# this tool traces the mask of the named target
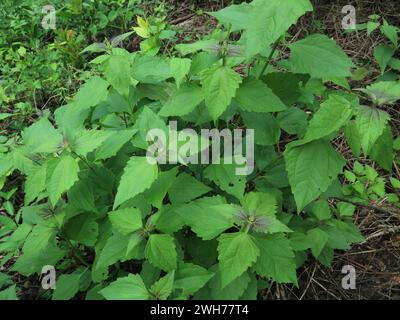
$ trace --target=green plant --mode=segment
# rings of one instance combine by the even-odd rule
[[[364,238],[352,222],[353,208],[337,198],[350,201],[339,179],[346,162],[331,142],[344,134],[355,155],[372,156],[385,170],[391,170],[393,159],[393,141],[388,114],[378,108],[400,99],[400,82],[379,82],[361,90],[373,100],[360,106],[358,91],[331,89],[330,82],[346,86],[353,63],[335,42],[323,34],[315,34],[290,44],[284,41],[285,32],[304,14],[313,9],[309,0],[267,1],[255,0],[249,4],[232,5],[212,14],[221,25],[204,39],[188,44],[178,44],[173,56],[156,55],[110,47],[92,61],[98,68],[69,103],[35,122],[16,137],[4,143],[0,160],[0,175],[3,181],[16,175],[23,175],[23,207],[0,217],[2,265],[17,257],[9,272],[27,276],[39,274],[44,265],[55,265],[59,278],[51,299],[70,299],[74,297],[93,299],[257,299],[258,287],[265,287],[265,281],[298,285],[296,271],[311,255],[326,266],[331,264],[335,250],[346,250]],[[219,164],[197,164],[180,161],[175,164],[153,164],[145,157],[149,146],[148,131],[156,128],[168,134],[167,120],[176,120],[179,132],[188,127],[198,131],[203,128],[227,129],[250,128],[255,130],[255,170],[250,176],[236,176],[234,165],[223,162]],[[5,287],[0,296],[15,299],[18,289],[5,274],[1,274],[0,287]],[[277,53],[287,47],[292,51],[289,59],[279,61]],[[49,299],[50,292],[40,289],[37,296]]]

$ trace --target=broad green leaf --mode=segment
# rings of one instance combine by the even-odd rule
[[[172,236],[165,234],[152,234],[149,238],[145,250],[145,256],[152,265],[161,269],[168,272],[176,269],[177,265],[177,254],[174,239]]]
[[[390,117],[388,113],[375,107],[361,106],[358,114],[356,118],[355,123],[359,136],[361,140],[361,146],[365,154],[369,154],[371,149],[376,142],[379,137],[383,134],[385,127]]]
[[[133,78],[142,83],[149,83],[149,84],[162,82],[172,76],[171,69],[169,63],[164,59],[160,57],[156,56],[144,55],[146,56],[136,56],[131,69]]]
[[[319,139],[328,136],[337,131],[347,123],[353,113],[351,105],[349,101],[342,97],[338,95],[332,94],[323,104],[322,102],[320,109],[316,112],[311,120],[308,128],[304,137],[304,141],[310,141]]]
[[[236,175],[236,166],[233,164],[223,164],[221,161],[221,164],[214,164],[210,165],[203,171],[204,177],[212,181],[217,185],[224,191],[234,196],[240,200],[243,196],[246,184],[246,179],[242,176]]]
[[[222,202],[216,198],[204,198],[194,201],[178,209],[179,213],[183,219],[186,225],[190,226],[193,231],[201,238],[204,240],[209,240],[214,238],[227,229],[233,226],[233,215],[238,212],[238,208],[232,205]]]
[[[110,212],[109,212],[108,216],[114,229],[120,233],[126,235],[134,232],[141,228],[142,228],[142,216],[140,210],[135,208],[126,208]]]
[[[380,82],[376,82],[366,87],[366,89],[359,89],[366,94],[371,98],[374,103],[378,105],[393,104],[400,99],[400,81],[384,81]]]
[[[170,61],[170,65],[172,76],[174,77],[177,87],[179,88],[185,77],[189,72],[191,67],[191,60],[186,58],[172,58]]]
[[[107,81],[104,80],[97,76],[94,76],[88,80],[81,88],[74,99],[72,104],[76,105],[79,110],[84,110],[97,105],[107,97],[108,92],[107,90],[109,85]]]
[[[160,279],[152,285],[149,291],[150,291],[156,300],[165,300],[169,297],[172,292],[174,283],[175,271],[172,271]]]
[[[64,227],[64,231],[66,235],[69,239],[74,240],[85,245],[90,246],[94,246],[97,240],[99,230],[98,229],[98,225],[96,221],[96,217],[86,214],[81,214],[68,220]]]
[[[213,39],[208,39],[210,40],[203,40],[197,41],[193,43],[187,44],[179,44],[175,47],[183,56],[203,50],[203,51],[207,51],[219,44],[218,43],[218,41]]]
[[[274,216],[277,211],[277,201],[275,195],[270,193],[260,192],[251,192],[247,193],[241,203],[244,209],[249,213],[255,213],[258,215]]]
[[[310,230],[307,232],[307,238],[310,244],[310,246],[312,253],[315,258],[318,258],[325,246],[329,238],[328,234],[319,228],[315,228]]]
[[[310,74],[314,78],[346,77],[351,75],[350,68],[353,67],[353,63],[336,43],[325,35],[315,34],[289,45],[291,52],[290,65],[293,72]]]
[[[213,273],[197,265],[190,263],[180,263],[176,272],[175,276],[174,289],[178,290],[181,296],[186,297],[195,293],[205,285],[214,275]]]
[[[279,113],[276,119],[277,119],[280,127],[285,131],[290,134],[296,134],[302,136],[305,131],[308,124],[307,118],[308,118],[307,113],[300,109],[295,107],[292,107],[286,111]]]
[[[331,211],[328,203],[326,200],[320,199],[313,204],[312,211],[313,215],[320,221],[330,219],[331,217]]]
[[[383,24],[380,28],[382,32],[395,46],[396,47],[398,47],[398,36],[399,28],[398,28],[394,26],[390,25],[385,21],[384,26]]]
[[[211,278],[208,285],[211,290],[211,294],[211,298],[215,300],[237,300],[245,291],[249,284],[251,280],[248,272],[243,273],[229,284],[225,286],[222,285],[222,274],[218,265],[216,265],[208,270],[216,275]],[[208,300],[210,295],[207,295]],[[194,298],[196,299],[196,295]]]
[[[93,151],[102,145],[105,140],[110,136],[110,132],[106,131],[98,130],[86,130],[80,133],[79,133],[74,142],[72,147],[75,152],[79,155],[85,157],[89,153]]]
[[[78,176],[79,168],[77,161],[70,155],[65,156],[61,157],[51,176],[50,180],[47,187],[48,192],[51,203],[55,206],[63,193],[69,190],[74,184],[78,180]]]
[[[29,149],[33,153],[53,153],[57,151],[59,147],[61,147],[63,142],[63,138],[61,134],[56,130],[47,118],[41,118],[40,120],[24,130],[22,133],[22,136],[24,143]]]
[[[206,185],[202,183],[192,176],[186,173],[181,173],[176,179],[172,185],[169,189],[168,193],[170,199],[173,204],[178,204],[187,202],[196,198],[212,190]]]
[[[178,167],[175,167],[167,171],[161,172],[160,173],[159,177],[149,189],[145,191],[144,196],[148,202],[152,205],[157,208],[161,208],[165,197],[167,193],[170,188],[174,183],[176,179],[176,176],[178,172]]]
[[[110,285],[99,291],[102,296],[108,300],[146,300],[150,299],[150,295],[140,275],[134,274],[129,275],[118,279],[110,284]]]
[[[122,96],[127,97],[129,96],[129,89],[131,81],[130,70],[130,62],[128,56],[116,55],[111,55],[109,59],[105,62],[104,69],[104,73],[107,80]]]
[[[304,145],[296,146],[296,142],[288,145],[285,152],[285,162],[289,180],[296,203],[298,212],[299,212],[308,204],[314,200],[322,193],[326,191],[341,171],[344,165],[344,160],[333,148],[329,142],[322,140],[316,140]]]
[[[226,110],[235,94],[237,89],[242,81],[240,75],[228,67],[224,66],[219,67],[214,67],[203,71],[201,75],[201,82],[203,87],[205,98],[205,102],[212,119],[215,120]]]
[[[280,234],[273,235],[258,235],[254,237],[257,245],[260,251],[260,255],[254,267],[257,274],[270,279],[279,283],[292,283],[297,284],[295,257],[289,241],[287,238]]]
[[[250,15],[252,11],[252,6],[247,3],[242,3],[238,5],[231,5],[220,10],[216,12],[209,12],[208,14],[216,18],[220,22],[226,26],[224,27],[230,27],[232,32],[242,30],[248,26],[249,20]]]
[[[380,67],[381,73],[382,74],[384,73],[387,66],[389,62],[392,58],[395,52],[395,49],[389,46],[385,45],[380,45],[374,49],[374,56],[376,60]]]
[[[245,29],[244,38],[246,57],[250,58],[259,53],[279,39],[300,17],[308,11],[312,11],[313,8],[309,0],[288,0],[283,2],[279,0],[272,0],[268,1],[262,0],[254,0],[251,4],[251,10],[247,20],[243,21],[248,23]]]
[[[165,117],[170,116],[182,116],[188,114],[194,110],[204,99],[203,91],[199,86],[195,85],[183,84],[170,98],[160,111],[160,115]]]
[[[95,156],[96,160],[104,160],[116,155],[119,150],[129,141],[136,132],[136,130],[119,130],[117,131],[110,131],[110,135],[107,138],[95,152]]]
[[[46,188],[47,165],[47,163],[45,163],[40,166],[36,166],[32,168],[32,169],[27,176],[25,183],[25,196],[24,201],[26,205],[29,204],[39,196],[41,192],[43,192]]]
[[[287,106],[281,101],[279,97],[275,95],[271,89],[264,83],[260,80],[253,78],[247,78],[240,86],[237,90],[235,98],[242,109],[246,111],[259,112],[278,112],[286,110]]]
[[[380,167],[388,171],[392,170],[393,161],[394,159],[393,144],[394,144],[392,132],[390,125],[386,125],[383,134],[379,137],[374,145],[371,149],[370,155],[372,159],[376,161]]]
[[[69,300],[74,297],[79,290],[80,274],[62,274],[57,280],[56,284],[56,288],[53,293],[52,300]]]
[[[115,199],[113,209],[117,208],[119,205],[141,193],[150,187],[157,178],[158,174],[158,169],[157,164],[150,164],[146,157],[140,157],[132,156],[126,166],[119,185]]]
[[[280,138],[281,132],[279,125],[276,119],[272,114],[266,113],[245,112],[241,112],[242,117],[247,129],[250,129],[254,130],[254,140],[257,145],[270,146],[278,143]]]
[[[242,274],[251,266],[255,263],[260,253],[259,249],[255,243],[252,236],[243,232],[235,232],[237,233],[222,234],[218,239],[219,243],[218,248],[219,256],[218,256],[221,275],[221,282],[223,288]]]
[[[8,287],[8,288],[1,291],[0,292],[0,301],[9,300],[18,300],[16,293],[16,285],[15,285]]]

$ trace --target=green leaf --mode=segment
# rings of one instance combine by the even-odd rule
[[[16,285],[14,285],[4,290],[0,291],[0,301],[7,300],[18,300],[16,293]]]
[[[238,208],[232,205],[216,200],[219,198],[204,198],[191,202],[191,203],[181,207],[178,211],[186,225],[190,226],[195,233],[204,240],[209,240],[214,238],[227,229],[233,226],[233,216],[238,210]]]
[[[157,208],[161,208],[163,204],[163,201],[168,191],[175,181],[178,170],[178,167],[175,167],[167,171],[161,172],[160,173],[159,177],[149,189],[145,191],[144,196],[148,202],[152,205]]]
[[[57,280],[56,284],[56,288],[53,293],[52,300],[68,300],[74,297],[79,290],[80,279],[81,275],[79,274],[67,274],[69,275],[62,274]]]
[[[210,40],[202,40],[198,41],[188,44],[179,44],[174,47],[184,56],[202,50],[206,51],[211,48],[217,45],[218,45],[218,41],[213,39],[208,39]]]
[[[380,28],[382,32],[395,46],[396,47],[398,47],[398,35],[399,29],[396,27],[385,23],[385,24],[380,27],[382,28]]]
[[[169,297],[172,292],[174,283],[175,271],[173,271],[161,278],[151,286],[150,290],[151,294],[155,297],[156,300],[165,300]]]
[[[277,211],[277,202],[276,198],[273,194],[269,193],[261,192],[251,192],[247,193],[241,203],[244,209],[249,213],[256,213],[257,215],[274,216]]]
[[[146,157],[140,157],[132,156],[126,166],[119,185],[115,199],[113,209],[117,208],[119,205],[141,193],[150,187],[157,178],[158,174],[158,168],[157,164],[150,164]]]
[[[224,191],[234,196],[240,200],[243,196],[246,184],[246,179],[242,176],[236,175],[236,166],[233,164],[214,164],[210,165],[203,171],[204,177],[212,181],[220,187]]]
[[[277,119],[280,127],[285,131],[290,134],[296,134],[302,136],[305,131],[308,124],[307,120],[308,116],[304,111],[295,107],[293,107],[285,111],[278,114]]]
[[[316,112],[311,120],[304,137],[304,141],[310,141],[319,139],[328,136],[337,131],[347,123],[350,118],[352,114],[352,108],[350,102],[344,98],[336,94],[332,94],[323,104],[322,102],[320,109]]]
[[[344,165],[344,160],[332,147],[329,142],[321,140],[316,140],[304,145],[296,146],[296,142],[288,145],[285,152],[285,162],[289,180],[296,203],[298,212],[299,212],[308,204],[314,200],[322,193],[326,191],[341,171]]]
[[[247,78],[240,86],[236,93],[236,97],[235,98],[242,109],[246,111],[261,112],[278,112],[286,110],[287,106],[281,101],[279,97],[275,95],[271,89],[264,83],[260,80],[253,78]]]
[[[387,125],[384,130],[383,134],[378,138],[376,142],[371,149],[370,155],[372,159],[376,161],[382,168],[388,171],[392,170],[393,161],[394,159],[393,144],[394,144],[392,132],[390,125]]]
[[[145,250],[145,256],[151,264],[163,270],[168,272],[176,269],[177,265],[177,254],[174,239],[172,236],[165,234],[152,234],[149,238]]]
[[[190,70],[192,61],[190,59],[184,58],[173,58],[170,60],[170,64],[171,72],[175,80],[177,87],[179,88],[183,80]]]
[[[353,204],[348,203],[344,202],[341,202],[337,203],[337,206],[340,216],[353,216],[354,213],[356,208]]]
[[[74,142],[72,147],[75,152],[80,156],[85,157],[89,153],[100,147],[103,143],[110,135],[109,131],[93,130],[85,130],[79,134]]]
[[[313,204],[312,211],[313,215],[320,221],[330,219],[331,217],[331,211],[329,205],[327,201],[322,199],[317,201]]]
[[[116,155],[119,150],[128,142],[137,131],[138,130],[119,130],[117,131],[110,131],[109,135],[107,138],[95,152],[95,160],[104,160]]]
[[[223,234],[218,238],[219,243],[218,248],[219,256],[218,256],[221,275],[221,281],[222,287],[224,287],[240,276],[251,266],[255,263],[260,253],[259,249],[255,243],[253,237],[246,233],[242,232],[235,232],[237,233]]]
[[[194,110],[204,99],[203,91],[199,86],[195,85],[184,84],[173,94],[167,102],[162,108],[158,114],[165,117],[170,116],[182,116],[188,114]]]
[[[212,190],[206,185],[200,182],[192,176],[186,173],[181,173],[176,179],[175,181],[169,189],[168,193],[171,201],[174,204],[178,204],[188,202]]]
[[[374,56],[376,60],[380,67],[381,73],[382,74],[384,73],[387,66],[389,62],[392,58],[395,52],[395,49],[386,45],[380,45],[374,49]]]
[[[47,118],[41,118],[40,120],[24,130],[22,133],[22,137],[25,144],[29,149],[33,153],[53,153],[57,151],[60,146],[62,146],[63,138],[61,134],[56,130]]]
[[[212,12],[208,13],[210,15],[216,18],[220,22],[226,26],[224,27],[231,27],[232,32],[240,30],[246,29],[249,22],[249,17],[252,11],[252,6],[247,3],[242,3],[238,5],[231,5],[220,10],[216,12]]]
[[[140,275],[134,274],[127,275],[129,276],[119,278],[108,286],[98,292],[106,299],[109,300],[146,300],[150,299],[150,295]]]
[[[325,246],[329,238],[328,234],[319,228],[315,228],[310,230],[307,232],[307,238],[310,243],[310,247],[313,254],[315,258],[318,258]]]
[[[43,192],[46,188],[47,166],[47,162],[42,165],[33,167],[31,171],[28,174],[25,182],[25,186],[24,190],[25,192],[25,196],[24,200],[25,204],[29,204],[39,196],[41,192]]]
[[[104,68],[104,73],[107,80],[122,96],[127,97],[129,96],[129,89],[131,81],[130,70],[130,65],[129,56],[115,55],[111,55],[105,63]]]
[[[183,297],[187,297],[195,293],[199,290],[206,285],[206,284],[214,275],[213,273],[197,265],[190,263],[180,263],[177,271],[175,276],[174,289],[178,290]]]
[[[73,104],[77,106],[79,110],[83,110],[88,109],[98,104],[102,101],[106,99],[108,92],[107,90],[109,85],[107,81],[104,80],[97,76],[94,76],[88,80],[81,88],[73,100]]]
[[[360,89],[360,91],[364,92],[371,98],[374,103],[378,105],[393,104],[398,100],[400,100],[400,81],[384,81],[380,82],[377,82],[370,85],[365,89]]]
[[[281,132],[278,122],[272,114],[264,113],[241,112],[243,120],[248,130],[253,128],[255,136],[254,140],[257,145],[270,146],[278,143],[280,138]]]
[[[293,283],[297,284],[296,269],[295,256],[291,247],[288,239],[281,234],[275,234],[273,235],[258,235],[254,237],[257,245],[260,251],[260,255],[254,267],[257,273],[258,274],[264,277],[269,278],[279,283]]]
[[[240,75],[228,67],[224,66],[206,69],[201,73],[201,82],[203,87],[205,98],[205,103],[213,120],[216,120],[226,110],[235,94],[237,89],[242,81]]]
[[[64,227],[64,231],[68,239],[74,240],[78,242],[88,246],[92,246],[96,243],[99,231],[98,229],[98,225],[96,221],[96,217],[86,214],[81,214],[68,220]]]
[[[114,229],[120,233],[126,235],[138,230],[142,227],[142,216],[140,210],[135,208],[126,208],[114,211],[108,213],[108,216]]]
[[[283,2],[278,0],[265,1],[263,0],[254,0],[251,4],[251,10],[248,18],[242,22],[247,24],[244,35],[245,51],[247,58],[250,58],[262,51],[277,40],[281,36],[305,13],[314,9],[308,0],[288,0]]]
[[[160,57],[156,56],[144,55],[146,56],[136,56],[131,69],[133,78],[142,83],[148,83],[152,84],[161,82],[171,77],[172,75],[170,66],[168,62],[164,59]]]
[[[293,72],[310,74],[314,78],[346,77],[351,75],[350,68],[353,67],[353,63],[336,43],[325,35],[315,34],[289,45],[291,52],[290,65]]]
[[[67,155],[62,157],[59,161],[52,174],[49,182],[47,188],[49,196],[51,203],[55,206],[63,193],[69,190],[75,183],[78,179],[79,166],[76,160],[70,155]]]
[[[361,146],[365,154],[368,155],[371,149],[376,142],[379,137],[383,134],[385,127],[390,117],[388,113],[375,107],[361,106],[358,114],[356,118],[355,123],[358,133],[361,139]]]

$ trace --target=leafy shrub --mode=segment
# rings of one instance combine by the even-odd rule
[[[154,55],[111,48],[93,60],[99,70],[81,88],[72,101],[25,129],[20,137],[3,143],[0,165],[1,182],[23,175],[23,207],[15,213],[10,200],[14,193],[3,193],[9,207],[7,216],[0,216],[2,265],[17,257],[10,270],[24,276],[39,275],[44,265],[55,265],[58,273],[57,287],[52,294],[52,299],[69,299],[77,296],[88,299],[256,299],[259,288],[265,288],[270,282],[298,284],[296,271],[312,256],[327,267],[331,264],[335,250],[345,250],[364,239],[352,222],[354,208],[348,203],[354,200],[347,190],[354,186],[341,185],[341,176],[345,161],[331,141],[344,136],[356,156],[363,154],[373,158],[387,170],[391,170],[393,159],[393,139],[389,121],[391,116],[379,107],[400,99],[399,81],[378,82],[362,90],[365,94],[362,106],[357,91],[336,88],[347,85],[353,63],[335,42],[323,34],[315,34],[293,43],[285,42],[286,31],[304,14],[313,9],[308,0],[267,1],[255,0],[249,4],[232,5],[212,14],[221,24],[209,36],[195,43],[177,45],[173,55]],[[151,128],[166,128],[166,121],[176,119],[179,128],[255,128],[255,172],[248,176],[236,176],[230,164],[199,165],[182,163],[158,165],[149,163],[145,156],[149,143],[145,137]],[[0,286],[9,287],[1,293],[3,297],[15,297],[15,286],[10,286],[9,277],[1,273]],[[291,49],[288,60],[279,59],[279,50]],[[40,291],[38,296],[50,298],[49,291]]]

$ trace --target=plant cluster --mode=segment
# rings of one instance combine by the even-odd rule
[[[379,81],[359,90],[352,90],[348,82],[354,64],[333,40],[322,34],[313,34],[290,44],[285,40],[288,30],[302,16],[313,9],[309,0],[256,0],[232,6],[210,14],[219,21],[218,27],[202,40],[176,45],[173,51],[145,50],[131,53],[124,49],[109,47],[93,60],[96,70],[69,103],[42,117],[15,137],[1,142],[0,175],[7,214],[0,216],[0,265],[11,264],[8,274],[0,273],[0,298],[14,298],[21,289],[11,281],[13,273],[28,277],[40,274],[44,265],[54,265],[57,271],[56,290],[38,290],[40,298],[69,299],[76,297],[90,299],[256,299],[259,293],[274,282],[298,284],[296,270],[313,257],[326,266],[331,265],[335,250],[345,250],[364,239],[352,220],[355,209],[352,203],[383,195],[382,182],[373,168],[355,165],[356,175],[344,170],[345,160],[335,147],[338,138],[348,143],[355,157],[369,157],[390,173],[395,160],[390,115],[381,108],[400,100],[400,84],[398,80]],[[203,128],[250,128],[255,130],[255,170],[250,176],[237,176],[233,165],[223,163],[206,165],[185,163],[157,165],[146,160],[147,134],[153,127],[167,132],[167,120],[177,120],[179,131],[189,127],[197,131]],[[15,192],[6,182],[22,178],[24,198],[17,211],[10,200]],[[139,20],[140,34],[148,39],[155,34],[147,28],[147,20]],[[278,54],[282,50],[290,50],[290,56],[285,60]],[[398,188],[398,180],[392,179],[392,186]],[[361,197],[352,195],[362,189]],[[348,184],[343,184],[343,171]]]

